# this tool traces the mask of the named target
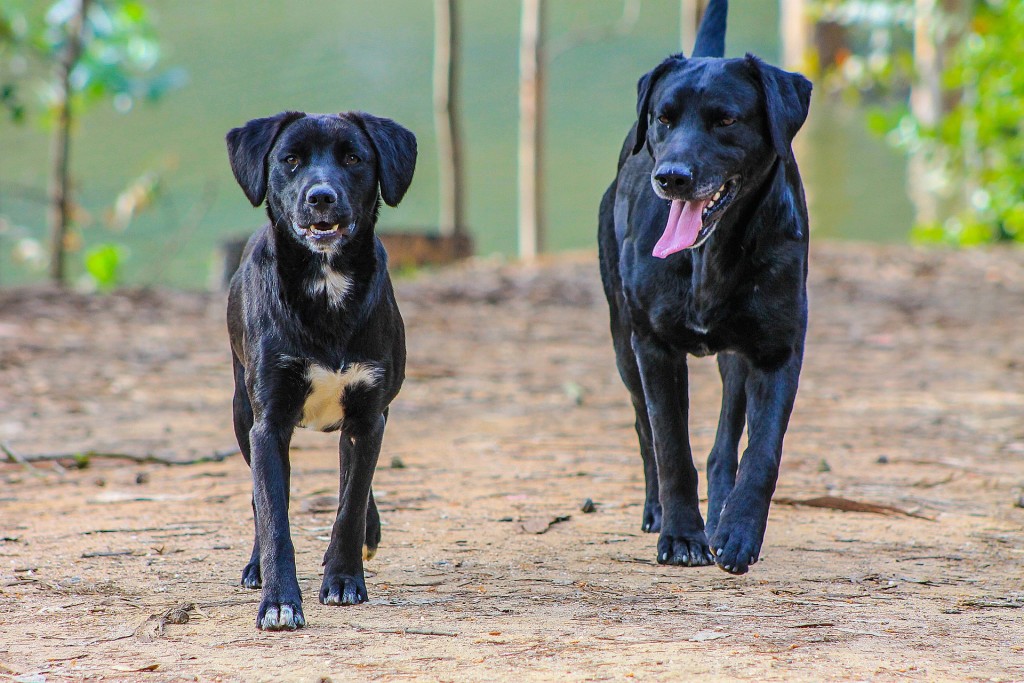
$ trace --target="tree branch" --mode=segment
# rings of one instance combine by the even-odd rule
[[[169,466],[202,464],[203,463],[220,462],[240,452],[237,448],[218,450],[211,454],[186,459],[168,458],[149,453],[143,454],[138,454],[90,450],[75,452],[35,454],[27,455],[17,453],[6,443],[0,441],[0,450],[6,455],[7,461],[29,466],[31,463],[40,462],[74,461],[78,463],[87,462],[91,459],[117,459],[126,460],[139,464],[161,464]]]

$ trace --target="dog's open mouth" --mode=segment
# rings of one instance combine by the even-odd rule
[[[717,226],[721,217],[737,195],[740,184],[738,176],[728,180],[711,195],[702,199],[682,200],[672,200],[667,223],[663,234],[653,249],[653,257],[664,258],[683,250],[697,247],[705,242]]]
[[[297,222],[293,224],[296,233],[316,241],[323,240],[327,240],[336,237],[348,238],[354,231],[355,226],[354,222],[343,226],[338,223],[322,222],[312,223],[306,226],[299,225]]]

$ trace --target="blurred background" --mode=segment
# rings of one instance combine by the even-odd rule
[[[0,0],[0,286],[59,279],[82,289],[144,284],[203,289],[216,279],[219,245],[258,227],[265,215],[250,206],[230,175],[223,139],[227,129],[286,108],[322,112],[359,109],[394,118],[417,133],[421,152],[413,187],[399,208],[382,210],[380,231],[420,234],[464,232],[473,239],[475,253],[530,257],[536,252],[595,247],[597,202],[614,173],[618,151],[634,117],[637,78],[685,43],[705,2],[695,0],[381,0],[372,3],[329,0],[215,0]],[[1014,238],[1022,204],[1019,130],[1024,77],[1013,73],[1021,55],[1022,0],[731,0],[728,55],[752,54],[806,73],[816,81],[810,119],[796,141],[809,198],[814,237],[889,242],[916,240],[973,244]],[[452,147],[445,131],[455,131],[461,214],[441,200]],[[521,239],[533,211],[541,232],[533,241]],[[533,96],[538,105],[535,126],[521,124],[521,109],[529,113]],[[522,199],[536,183],[535,210]],[[435,110],[456,115],[439,125]],[[452,68],[434,69],[447,52]],[[532,79],[531,57],[540,68]]]

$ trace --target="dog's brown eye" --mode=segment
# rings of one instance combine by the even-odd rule
[[[299,162],[298,158],[294,155],[287,155],[284,160],[286,164],[293,166],[297,166]]]
[[[666,115],[662,115],[658,117],[658,121],[663,124],[667,126],[670,122],[670,120]]]
[[[724,127],[732,126],[736,122],[735,118],[726,117],[719,121],[719,126]]]
[[[356,164],[360,162],[360,158],[356,155],[352,154],[347,154],[344,159],[344,164],[347,166],[351,166]]]

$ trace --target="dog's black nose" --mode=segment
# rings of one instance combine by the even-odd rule
[[[312,206],[322,208],[337,202],[338,198],[337,194],[330,186],[323,184],[317,184],[310,188],[306,194],[306,203]]]
[[[685,191],[692,188],[693,180],[693,172],[689,167],[678,165],[662,166],[655,174],[654,178],[661,188],[666,190]]]

